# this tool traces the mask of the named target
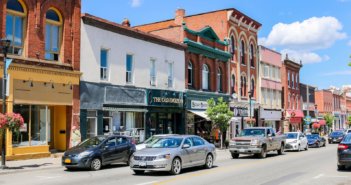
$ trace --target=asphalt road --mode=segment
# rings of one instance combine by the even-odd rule
[[[114,165],[97,172],[87,171],[65,171],[64,168],[39,171],[25,172],[14,174],[6,174],[0,175],[0,185],[66,185],[70,184],[77,185],[91,185],[95,184],[104,185],[134,185],[169,184],[180,185],[184,184],[199,185],[208,185],[218,184],[223,185],[227,184],[244,185],[260,185],[297,184],[336,185],[351,184],[351,169],[340,172],[336,170],[336,151],[337,145],[328,145],[324,148],[311,148],[307,151],[297,152],[286,152],[285,155],[279,156],[274,153],[269,154],[266,159],[259,159],[249,156],[243,156],[238,159],[231,159],[229,152],[222,151],[218,152],[218,158],[213,169],[205,170],[200,168],[196,168],[184,170],[182,174],[177,176],[172,176],[167,173],[148,173],[140,176],[134,175],[130,169],[124,165]]]

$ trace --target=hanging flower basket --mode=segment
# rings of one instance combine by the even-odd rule
[[[245,118],[245,121],[249,124],[254,124],[256,122],[255,118]]]
[[[312,125],[314,129],[316,129],[320,128],[320,124],[319,123],[315,123]]]
[[[10,131],[15,132],[19,130],[24,124],[24,122],[23,118],[20,114],[14,113],[7,113],[5,114],[0,114],[0,129],[7,129],[7,127]]]

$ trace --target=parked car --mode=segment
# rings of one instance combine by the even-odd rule
[[[138,151],[143,149],[147,147],[146,146],[154,142],[160,138],[162,137],[173,136],[178,134],[163,134],[161,135],[154,135],[149,138],[142,143],[137,145],[136,146],[136,150]]]
[[[308,146],[311,147],[317,147],[317,148],[321,147],[325,147],[326,145],[326,141],[324,137],[319,136],[319,134],[311,134],[306,136],[308,141]]]
[[[233,159],[238,158],[240,154],[254,154],[261,158],[265,158],[268,151],[277,151],[279,155],[283,154],[284,152],[286,141],[286,135],[276,135],[274,129],[269,127],[254,127],[252,128],[246,128],[242,130],[238,137],[234,138],[230,141],[229,149]]]
[[[70,149],[65,152],[62,158],[62,165],[66,167],[68,170],[74,168],[89,168],[92,170],[100,170],[102,166],[114,163],[123,162],[129,164],[130,157],[136,150],[131,138],[124,136],[119,136],[113,135],[111,136],[98,136],[87,139],[76,146]]]
[[[351,129],[347,129],[345,132],[346,134],[351,133]]]
[[[288,132],[284,134],[286,135],[286,141],[285,148],[286,150],[290,150],[301,151],[302,149],[307,150],[308,150],[308,144],[306,136],[303,133],[299,132]]]
[[[193,135],[175,135],[161,138],[144,149],[136,152],[133,155],[130,162],[130,167],[134,172],[136,174],[143,174],[146,170],[151,171],[167,171],[174,175],[177,175],[181,173],[182,169],[187,168],[198,166],[204,166],[204,168],[212,168],[214,162],[216,158],[216,153],[215,146],[209,143],[201,137]]]
[[[338,157],[337,166],[338,170],[344,170],[346,167],[351,165],[351,133],[350,133],[346,135],[338,146],[337,157]]]
[[[340,143],[345,135],[345,132],[339,131],[333,131],[330,135],[329,133],[328,142],[329,144],[334,143]]]

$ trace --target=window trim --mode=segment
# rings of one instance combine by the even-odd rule
[[[167,64],[167,74],[168,72],[167,77],[167,87],[170,88],[174,88],[174,62],[167,62],[166,60]],[[171,66],[171,71],[170,71],[169,67],[170,69],[170,64]],[[171,85],[170,83],[171,80]]]
[[[125,80],[126,84],[131,85],[135,84],[134,83],[134,65],[135,61],[134,56],[136,56],[132,53],[128,53],[124,56],[126,56],[126,62],[125,60],[126,64],[125,62],[126,66],[125,64],[126,79]],[[131,73],[130,77],[131,79],[132,80],[128,81],[127,76],[128,71],[127,70],[127,61],[128,63],[127,59],[128,55],[132,56],[132,61],[131,59],[132,64],[130,73]]]
[[[58,59],[57,62],[61,62],[63,60],[60,60],[62,52],[61,52],[63,40],[63,18],[61,12],[57,9],[53,7],[51,7],[47,9],[45,15],[45,27],[44,25],[45,33],[44,31],[45,42],[44,42],[46,45],[46,35],[47,31],[46,28],[47,24],[54,26],[58,26],[59,30],[57,31],[59,32],[58,39],[58,52],[54,52],[50,50],[51,51],[47,51],[45,47],[44,46],[45,50],[44,59],[50,61],[57,61],[55,60],[47,59],[45,56],[47,53],[47,52],[51,54],[56,54],[58,55]],[[50,10],[52,10],[56,12],[56,13],[59,17],[59,22],[51,20],[46,18],[46,13]],[[50,36],[51,42],[52,40],[52,33]],[[49,46],[52,47],[52,46],[53,45]]]
[[[202,90],[205,90],[206,91],[210,90],[210,70],[207,64],[203,64],[202,69],[202,80],[201,78],[202,82],[202,88],[201,86]],[[207,85],[207,89],[204,88],[204,82],[203,84],[204,80],[204,73],[206,72],[207,79],[206,83]],[[204,71],[205,65],[207,70],[208,71]]]
[[[189,59],[187,68],[188,72],[188,83],[187,81],[188,86],[193,87],[193,82],[194,84],[193,79],[194,79],[193,76],[193,64]],[[190,79],[189,78],[189,71],[191,71]],[[189,79],[190,80],[190,84],[189,81]]]
[[[150,86],[154,86],[153,87],[157,86],[157,74],[156,63],[156,59],[154,58],[150,58],[150,77],[149,75],[150,79]],[[153,71],[154,69],[154,76],[152,75]]]
[[[217,84],[216,82],[217,87],[217,91],[219,92],[223,92],[223,75],[222,71],[220,67],[218,67],[217,71],[216,80]]]
[[[99,64],[100,68],[100,81],[108,82],[110,80],[109,65],[109,55],[110,49],[102,47],[100,49],[100,66]],[[106,51],[106,67],[102,67],[101,62],[102,62],[101,59],[101,54],[102,50]],[[101,69],[104,68],[106,69],[106,77],[105,79],[101,78]]]

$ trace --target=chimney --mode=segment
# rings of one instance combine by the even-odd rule
[[[183,21],[184,23],[185,9],[177,9],[175,15],[175,24],[180,25],[182,25]]]
[[[125,18],[122,23],[122,26],[130,27],[130,21],[126,18]]]

